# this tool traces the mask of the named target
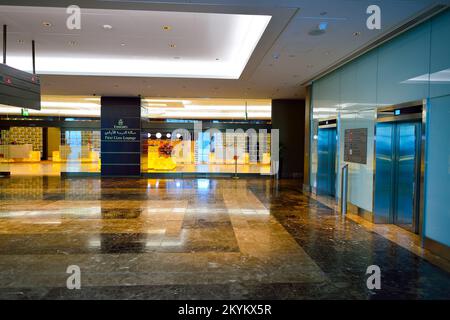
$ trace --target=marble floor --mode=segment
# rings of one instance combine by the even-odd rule
[[[354,220],[341,217],[334,209],[301,192],[300,185],[297,181],[276,181],[269,179],[138,179],[61,178],[56,176],[13,176],[0,179],[0,299],[450,299],[450,273],[430,262],[426,258],[394,242]],[[366,268],[375,264],[381,268],[381,290],[368,290]],[[66,286],[69,265],[79,266],[81,273],[81,290],[69,290]]]

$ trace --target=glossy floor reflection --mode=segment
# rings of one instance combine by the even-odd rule
[[[334,211],[302,193],[295,181],[275,182],[269,179],[239,180],[211,180],[83,179],[61,179],[57,177],[13,177],[0,179],[0,299],[28,298],[59,299],[63,298],[122,299],[316,299],[433,298],[450,299],[450,275],[422,258],[352,221],[340,218]],[[382,271],[382,290],[371,291],[366,288],[366,267],[378,264]],[[82,289],[73,291],[66,288],[66,270],[69,265],[79,265],[82,273]]]

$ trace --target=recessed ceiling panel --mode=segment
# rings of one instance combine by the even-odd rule
[[[271,18],[269,15],[259,15],[183,12],[81,9],[81,30],[69,30],[66,25],[68,15],[65,8],[52,8],[0,6],[0,22],[8,24],[10,31],[8,45],[8,65],[27,71],[31,69],[31,57],[29,45],[34,38],[37,44],[36,69],[39,74],[58,75],[140,76],[145,77],[168,77],[238,79],[243,71]]]

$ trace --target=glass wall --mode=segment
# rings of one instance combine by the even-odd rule
[[[243,173],[270,174],[271,147],[270,142],[270,130],[257,128],[243,129],[226,129],[227,124],[222,125],[226,128],[192,129],[183,129],[180,123],[180,128],[171,130],[167,129],[147,129],[143,131],[141,165],[142,171],[150,173],[154,172],[209,173]],[[196,122],[194,126],[199,126],[200,122]],[[246,123],[245,127],[250,126]]]
[[[360,208],[372,212],[373,192],[373,174],[374,132],[376,108],[389,105],[426,99],[428,101],[426,113],[426,143],[424,237],[449,246],[450,214],[446,201],[450,196],[450,147],[449,143],[450,103],[450,43],[447,38],[450,33],[450,9],[442,13],[404,33],[313,83],[312,92],[313,119],[311,125],[311,188],[316,186],[316,168],[317,150],[315,143],[317,136],[316,124],[319,115],[337,108],[339,144],[339,167],[345,164],[342,154],[345,130],[353,128],[366,128],[368,133],[367,164],[350,164],[349,181],[349,201]]]

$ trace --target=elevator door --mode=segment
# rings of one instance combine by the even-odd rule
[[[386,221],[397,225],[413,232],[418,232],[418,213],[419,201],[418,197],[419,193],[420,163],[420,140],[421,124],[418,122],[394,122],[390,123],[381,123],[377,124],[376,146],[376,158],[375,213],[380,217],[385,217]]]
[[[326,195],[335,196],[336,170],[336,128],[319,128],[318,135],[318,161],[317,184],[317,193],[321,195]]]

